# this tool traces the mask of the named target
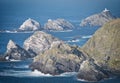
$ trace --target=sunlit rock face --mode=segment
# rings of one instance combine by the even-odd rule
[[[104,10],[100,13],[92,15],[86,18],[81,21],[80,26],[101,26],[110,21],[116,18],[111,14],[111,12],[105,8],[105,10]]]
[[[47,50],[43,53],[39,55],[38,55],[34,58],[34,62],[30,65],[30,68],[33,70],[38,70],[46,74],[48,73],[54,75],[58,75],[62,73],[69,72],[77,72],[79,71],[80,63],[83,59],[82,53],[79,51],[77,47],[72,47],[67,44],[63,43],[64,42],[59,42],[59,43],[52,45],[52,47]]]
[[[53,36],[42,31],[36,31],[34,34],[24,41],[24,47],[28,52],[33,53],[34,51],[35,54],[39,54],[47,50],[54,44],[60,41],[58,38],[53,37]]]
[[[7,46],[7,50],[5,54],[5,59],[8,60],[24,60],[32,57],[30,55],[25,49],[22,48],[14,42],[11,40],[10,39]]]
[[[39,53],[35,58],[34,56],[34,60],[30,66],[29,66],[31,70],[36,70],[41,71],[41,72],[46,74],[48,73],[52,75],[58,75],[62,73],[69,72],[78,72],[78,76],[77,74],[78,79],[83,79],[87,81],[91,81],[93,82],[102,80],[114,75],[115,76],[120,75],[120,19],[116,19],[105,24],[105,25],[95,32],[95,33],[88,41],[83,47],[73,46],[67,44],[59,40],[44,32],[37,32],[33,34],[32,39],[28,39],[35,42],[34,43],[32,42],[29,46],[29,41],[27,47],[28,47],[33,44],[32,48],[33,47],[35,43],[36,45],[41,47],[36,49],[39,49],[44,46],[44,44],[41,46],[41,45],[41,43],[37,43],[37,45],[35,41],[39,42],[39,41],[42,42],[44,39],[46,43],[46,47],[48,46],[47,50],[42,51],[42,50],[39,52],[39,50],[34,50],[35,47],[31,49]],[[53,40],[54,38],[54,42],[48,44],[46,41],[52,42],[48,40]],[[43,36],[43,34],[45,35],[47,36]],[[37,39],[39,40],[36,40]]]
[[[82,48],[86,54],[88,54],[89,57],[93,58],[95,63],[103,68],[107,69],[105,70],[110,70],[112,72],[117,73],[119,72],[120,74],[120,19],[116,19],[116,20],[111,21],[107,23],[102,27],[98,30],[96,31],[92,38],[88,40],[88,41]]]
[[[40,23],[36,21],[30,18],[28,19],[24,22],[22,22],[24,23],[20,26],[19,31],[34,31],[41,30],[41,25],[39,24]]]
[[[47,23],[44,25],[44,29],[47,30],[60,31],[65,30],[69,30],[74,28],[74,27],[71,23],[64,19],[57,19],[55,20],[49,19]]]

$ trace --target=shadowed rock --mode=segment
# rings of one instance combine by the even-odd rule
[[[7,50],[5,54],[5,59],[8,60],[24,60],[32,57],[30,55],[25,49],[22,48],[11,40],[8,42],[7,49]]]

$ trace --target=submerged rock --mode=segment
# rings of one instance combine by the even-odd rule
[[[59,42],[60,40],[54,37],[53,36],[42,31],[36,31],[34,34],[24,41],[24,47],[28,52],[33,53],[36,55],[41,53],[49,49],[53,43]]]
[[[86,54],[90,57],[94,59],[94,63],[103,68],[104,69],[111,71],[113,73],[120,74],[120,19],[116,19],[116,20],[111,21],[104,25],[103,27],[96,31],[92,38],[88,40],[88,41],[82,48]]]
[[[105,10],[104,10],[100,13],[92,15],[88,17],[81,21],[80,26],[90,26],[88,25],[93,26],[101,26],[110,21],[116,18],[111,14],[111,12],[105,8]]]
[[[7,46],[7,50],[5,54],[5,59],[8,60],[24,60],[32,57],[30,55],[25,49],[22,48],[11,40],[10,40]]]
[[[20,26],[19,31],[34,31],[41,30],[41,24],[40,26],[39,22],[36,21],[30,18],[28,19]]]
[[[47,30],[53,30],[57,31],[68,30],[75,28],[74,27],[72,24],[64,19],[59,19],[53,20],[49,19],[47,23],[44,25],[44,29]]]

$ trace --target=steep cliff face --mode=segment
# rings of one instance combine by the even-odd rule
[[[92,38],[88,40],[88,41],[82,48],[87,55],[92,58],[93,58],[95,63],[100,66],[109,70],[113,72],[117,72],[119,71],[120,73],[120,19],[116,19],[118,20],[114,20],[110,22],[109,22],[106,24],[101,28],[97,31],[95,33]]]
[[[116,18],[111,14],[111,12],[105,8],[105,10],[104,10],[100,13],[92,15],[86,18],[81,21],[80,26],[101,26],[110,21]]]
[[[64,19],[59,19],[53,20],[49,19],[47,23],[44,25],[44,29],[47,30],[52,30],[56,31],[67,30],[75,28],[74,27],[72,24]]]
[[[24,23],[20,26],[19,31],[32,31],[41,30],[41,24],[40,26],[39,22],[36,21],[30,18],[28,19],[24,22],[22,22]]]
[[[30,58],[31,58],[31,56],[26,50],[22,48],[11,40],[8,42],[7,49],[7,50],[5,54],[5,59],[8,60],[24,60]]]

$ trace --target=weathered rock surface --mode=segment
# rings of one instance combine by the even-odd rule
[[[24,60],[32,57],[30,55],[25,49],[22,48],[11,40],[10,40],[7,46],[7,50],[5,55],[5,59],[8,60]]]
[[[80,67],[80,69],[78,73],[78,76],[77,77],[81,79],[83,79],[87,81],[91,81],[95,82],[96,81],[100,81],[101,80],[109,77],[109,73],[108,72],[103,70],[98,66],[91,61],[88,60],[84,60],[86,61],[83,61]]]
[[[114,20],[106,24],[101,28],[97,31],[95,33],[92,38],[88,40],[88,41],[82,48],[86,54],[90,57],[94,59],[94,63],[103,68],[104,69],[111,71],[113,73],[120,74],[120,19],[115,19],[117,20]]]
[[[33,56],[35,54],[36,55],[41,53],[47,50],[51,47],[53,43],[59,42],[60,40],[54,37],[53,36],[42,31],[36,31],[34,34],[27,39],[26,39],[24,43],[24,47],[28,52],[33,53],[34,53]]]
[[[105,10],[104,10],[100,13],[92,15],[86,18],[81,21],[80,26],[101,26],[110,21],[116,18],[111,14],[111,12],[105,8]]]
[[[65,30],[69,30],[74,28],[74,26],[69,22],[64,19],[59,19],[53,20],[49,19],[47,23],[44,25],[44,29],[47,30],[53,30],[58,31]]]
[[[68,45],[63,43],[64,42],[60,42],[58,43],[53,45],[53,47],[52,47],[40,55],[36,56],[34,59],[34,61],[30,66],[31,69],[34,70],[36,69],[42,72],[47,74],[48,73],[54,75],[60,74],[66,72],[77,72],[79,71],[80,63],[83,59],[82,53],[76,48],[78,47],[72,47]]]
[[[41,24],[40,26],[39,22],[36,21],[30,18],[28,19],[20,26],[19,31],[34,31],[41,30]]]
[[[34,70],[36,69],[42,72],[47,74],[48,73],[53,75],[57,75],[66,72],[78,72],[78,76],[76,76],[80,79],[83,79],[89,81],[98,81],[103,79],[108,78],[112,75],[120,75],[120,19],[116,19],[116,20],[111,21],[106,24],[101,28],[97,31],[95,33],[92,38],[88,40],[88,41],[84,46],[80,48],[76,46],[71,46],[61,41],[57,41],[53,43],[50,43],[50,44],[49,48],[48,48],[41,53],[38,52],[38,56],[35,57],[33,62],[30,66],[31,69]],[[35,33],[34,35],[33,37],[34,39],[41,38],[39,37],[40,33],[46,34],[43,32],[39,32]],[[45,36],[43,37],[47,39],[45,40],[49,40],[49,38],[53,40],[53,38],[48,37]],[[36,34],[39,36],[37,36],[35,34]],[[54,38],[55,40],[57,39],[55,38]],[[35,43],[30,44],[31,45]],[[38,43],[37,45],[39,45]],[[32,49],[34,49],[33,47]],[[39,51],[38,49],[37,51]]]

